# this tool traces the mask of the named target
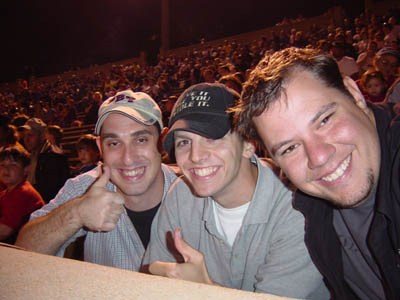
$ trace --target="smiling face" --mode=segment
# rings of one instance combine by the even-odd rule
[[[325,199],[340,207],[354,207],[364,201],[374,188],[379,175],[380,159],[380,147],[373,114],[365,105],[365,101],[354,82],[347,78],[343,82],[355,99],[351,99],[336,89],[328,87],[309,72],[296,70],[291,76],[288,82],[284,85],[285,91],[281,97],[259,116],[253,119],[255,125],[260,136],[272,157],[279,165],[294,185],[304,192],[311,195]]]
[[[174,134],[175,157],[178,165],[183,173],[190,183],[197,195],[204,197],[211,196],[222,205],[226,207],[231,205],[235,206],[233,199],[237,198],[238,189],[246,189],[238,183],[245,183],[244,177],[246,173],[242,170],[248,165],[246,163],[253,153],[254,148],[242,140],[237,133],[228,132],[225,136],[220,139],[213,140],[187,131],[176,131]]]
[[[100,140],[96,140],[103,157],[104,164],[109,166],[111,170],[111,180],[117,187],[126,199],[138,197],[142,197],[147,200],[150,208],[159,202],[160,199],[152,196],[155,194],[162,194],[163,188],[163,176],[161,168],[161,156],[157,148],[159,135],[157,128],[154,125],[148,126],[143,125],[119,113],[110,113],[105,120],[101,129]],[[150,204],[154,201],[153,205]]]

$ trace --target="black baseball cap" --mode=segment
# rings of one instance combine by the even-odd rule
[[[165,137],[163,143],[164,149],[171,155],[174,148],[174,131],[189,131],[211,139],[219,139],[226,135],[232,128],[232,114],[226,111],[233,106],[240,97],[238,93],[222,84],[218,83],[199,83],[188,88],[182,93],[175,104],[171,113],[170,120],[168,125],[169,131]]]

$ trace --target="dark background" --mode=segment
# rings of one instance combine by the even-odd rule
[[[19,77],[25,77],[26,73],[32,73],[37,76],[59,73],[78,66],[85,67],[94,64],[101,64],[138,56],[140,51],[153,52],[160,47],[161,7],[161,0],[51,0],[18,1],[2,0],[0,6],[4,15],[0,19],[2,47],[2,64],[0,82],[13,80]],[[203,37],[209,40],[269,27],[281,21],[283,17],[294,18],[301,14],[305,17],[320,15],[335,5],[341,5],[351,15],[358,15],[363,9],[363,0],[331,0],[317,1],[313,0],[293,1],[282,0],[266,1],[248,0],[244,1],[212,0],[197,1],[187,0],[171,0],[170,14],[171,30],[171,48],[198,42]]]

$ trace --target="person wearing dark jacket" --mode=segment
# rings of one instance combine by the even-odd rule
[[[24,135],[24,143],[27,149],[32,154],[31,163],[31,169],[28,175],[28,180],[40,194],[46,203],[53,199],[69,177],[70,176],[68,159],[66,155],[59,153],[52,148],[51,144],[47,141],[45,135],[46,125],[40,118],[31,118],[22,126],[25,130]]]
[[[244,87],[240,103],[235,108],[237,125],[241,134],[258,139],[263,143],[269,154],[293,185],[297,187],[293,205],[306,216],[305,241],[314,264],[322,274],[331,292],[332,299],[400,299],[400,139],[399,119],[389,105],[376,105],[367,103],[355,82],[349,77],[342,77],[334,59],[315,50],[288,48],[264,58],[255,69]]]

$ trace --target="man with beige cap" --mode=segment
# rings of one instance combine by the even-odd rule
[[[86,236],[84,247],[84,261],[136,271],[140,266],[149,239],[152,220],[169,187],[176,177],[175,173],[161,162],[159,138],[163,129],[162,114],[156,102],[145,93],[124,90],[109,98],[101,105],[94,133],[98,136],[97,143],[105,164],[67,181],[54,200],[44,207],[31,215],[31,221],[21,231],[16,244],[29,250],[53,255],[62,256],[66,247],[78,237]]]

